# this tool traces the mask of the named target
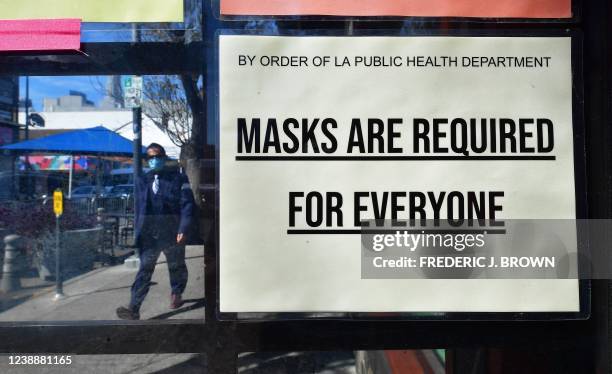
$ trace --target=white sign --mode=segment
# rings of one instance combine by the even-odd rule
[[[123,81],[124,103],[126,108],[136,108],[141,107],[142,103],[143,89],[143,78],[139,76],[126,77]]]
[[[573,152],[571,38],[558,37],[296,37],[220,35],[220,312],[575,312],[580,309],[577,279],[481,279],[459,280],[429,279],[360,279],[360,221],[367,219],[439,214],[441,219],[472,208],[460,204],[466,196],[478,197],[488,219],[572,219],[576,217]]]

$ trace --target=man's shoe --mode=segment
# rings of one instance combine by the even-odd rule
[[[139,320],[140,316],[138,312],[133,311],[132,309],[127,307],[122,306],[118,308],[117,308],[116,312],[117,316],[121,319],[128,320]]]
[[[183,304],[183,301],[181,295],[172,294],[171,297],[170,309],[176,309],[180,308]]]

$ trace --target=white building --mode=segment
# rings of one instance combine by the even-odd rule
[[[132,110],[117,109],[116,110],[94,111],[43,112],[38,112],[45,120],[45,130],[73,130],[89,128],[99,126],[103,126],[113,131],[130,140],[134,139],[132,120]],[[174,158],[178,158],[180,154],[180,148],[175,145],[166,134],[162,131],[149,119],[143,115],[142,128],[142,138],[144,147],[153,142],[161,144],[166,150],[169,156]],[[19,112],[19,123],[25,123],[25,112]]]
[[[88,99],[85,93],[74,90],[70,90],[68,95],[55,98],[43,98],[43,111],[37,113],[45,119],[45,130],[75,130],[103,126],[130,140],[134,140],[133,126],[132,122],[133,116],[131,110],[123,108],[123,96],[120,76],[108,76],[106,84],[104,97],[97,105]],[[142,140],[144,147],[153,142],[163,145],[168,155],[173,158],[178,158],[180,154],[180,148],[175,145],[166,134],[162,131],[147,117],[143,115],[142,122]],[[24,108],[20,108],[19,123],[25,123],[25,117]],[[33,132],[37,128],[32,128]]]

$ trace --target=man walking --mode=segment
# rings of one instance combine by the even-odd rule
[[[178,309],[182,304],[182,295],[186,286],[188,275],[185,260],[185,249],[186,235],[193,219],[194,203],[192,191],[187,177],[174,168],[170,168],[166,166],[167,157],[164,149],[160,144],[153,143],[147,147],[147,160],[150,171],[135,182],[135,196],[137,200],[134,223],[134,232],[136,245],[139,249],[140,267],[131,289],[131,299],[129,305],[120,307],[116,310],[118,318],[132,320],[138,320],[140,316],[140,308],[149,290],[151,279],[160,253],[164,252],[167,261],[171,286],[171,292],[170,309]]]

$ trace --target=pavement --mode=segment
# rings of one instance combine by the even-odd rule
[[[26,287],[19,303],[0,313],[0,322],[81,321],[116,321],[115,308],[129,301],[130,288],[137,270],[123,265],[100,268],[69,280],[64,285],[65,298],[55,301],[55,287],[47,283]],[[71,365],[12,365],[10,355],[0,353],[0,373],[29,373],[70,374],[74,373],[103,374],[173,374],[207,373],[205,355],[196,353],[183,354],[71,355]],[[170,289],[167,265],[163,253],[159,259],[152,280],[153,284],[141,310],[141,320],[188,319],[204,320],[204,248],[200,246],[188,246],[186,250],[186,261],[189,273],[189,279],[184,298],[187,302],[182,308],[173,311],[168,308]],[[239,374],[355,374],[355,360],[352,352],[281,352],[277,353],[241,353],[238,358]],[[28,288],[35,291],[27,294]]]
[[[129,304],[130,289],[137,271],[124,265],[100,268],[64,282],[65,299],[55,300],[55,287],[51,286],[37,290],[30,298],[11,308],[0,313],[0,322],[29,321],[33,322],[44,321],[108,321],[117,320],[115,311],[118,306]],[[185,304],[177,310],[169,310],[170,296],[170,288],[168,270],[164,254],[161,255],[152,278],[152,287],[141,309],[141,319],[163,320],[168,319],[204,319],[204,246],[187,246],[186,251],[186,260],[189,276],[187,288],[183,296]]]

